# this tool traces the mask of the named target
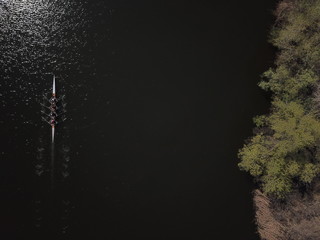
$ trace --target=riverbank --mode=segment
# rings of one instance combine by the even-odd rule
[[[320,184],[316,183],[313,187],[307,194],[302,194],[298,191],[295,191],[288,196],[287,197],[285,202],[278,201],[270,198],[259,190],[255,190],[254,195],[254,201],[256,212],[256,221],[258,228],[258,232],[261,238],[261,239],[272,240],[304,240],[309,239],[314,240],[319,239],[320,233]]]
[[[320,101],[320,51],[319,47],[320,37],[320,0],[283,0],[278,5],[274,13],[276,20],[270,35],[270,42],[279,49],[274,67],[270,69],[262,75],[262,80],[258,85],[263,89],[272,93],[270,113],[265,115],[253,118],[255,123],[254,136],[250,138],[239,152],[240,161],[239,165],[240,169],[249,172],[255,179],[260,188],[255,191],[254,198],[258,231],[262,239],[270,240],[293,239],[320,239],[320,218],[319,200],[320,196],[319,190],[320,158],[320,121],[319,117]]]

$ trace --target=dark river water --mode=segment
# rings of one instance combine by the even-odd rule
[[[268,107],[266,96],[257,86],[259,75],[273,63],[274,51],[267,42],[268,32],[273,22],[272,11],[276,1],[192,1],[172,0],[168,1],[90,0],[0,0],[0,127],[1,155],[0,180],[0,238],[6,240],[31,239],[61,240],[122,240],[135,239],[168,240],[184,239],[199,240],[256,240],[251,190],[253,190],[252,180],[237,168],[237,152],[251,132],[253,126],[251,118],[266,111]],[[52,146],[50,126],[41,120],[41,107],[42,95],[51,91],[52,73],[57,76],[57,95],[65,94],[67,120],[56,127],[56,142]]]

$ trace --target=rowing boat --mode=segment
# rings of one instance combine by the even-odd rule
[[[53,81],[52,94],[52,98],[55,99],[56,99],[56,95],[55,82],[55,75],[53,75]],[[54,143],[55,131],[55,125],[56,125],[55,121],[53,122],[51,122],[52,130],[52,143]],[[53,108],[52,107],[52,103],[51,105],[51,109],[55,109]]]
[[[56,79],[54,74],[53,76],[52,89],[52,93],[50,98],[47,98],[46,94],[45,96],[44,94],[44,99],[46,103],[49,102],[49,106],[45,104],[40,104],[45,108],[41,111],[43,114],[42,119],[49,124],[50,124],[52,130],[51,131],[51,139],[52,143],[54,143],[55,137],[55,129],[57,124],[65,120],[66,119],[64,115],[66,111],[64,109],[66,104],[63,102],[64,96],[57,98],[56,89]],[[49,114],[48,112],[49,109]]]

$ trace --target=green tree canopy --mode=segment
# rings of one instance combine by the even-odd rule
[[[320,0],[288,0],[280,4],[276,12],[278,18],[271,34],[271,42],[280,50],[276,62],[275,67],[262,74],[262,81],[258,84],[262,89],[272,92],[272,104],[270,114],[255,117],[256,133],[239,152],[240,161],[239,165],[240,169],[247,171],[260,182],[265,193],[283,198],[295,187],[296,183],[310,184],[320,173],[320,122],[318,117],[320,104],[320,85],[319,81],[320,67]]]
[[[319,172],[320,168],[320,163],[314,160],[314,154],[311,149],[315,146],[320,137],[320,123],[314,114],[305,112],[303,105],[296,102],[292,102],[286,103],[280,100],[276,100],[272,103],[273,107],[272,113],[268,117],[264,116],[263,120],[265,125],[267,125],[270,133],[260,133],[252,137],[251,141],[240,150],[239,155],[242,161],[238,164],[240,168],[249,172],[254,176],[259,178],[262,183],[263,188],[266,193],[275,195],[279,197],[284,197],[287,193],[291,191],[294,179],[298,179],[303,182],[310,183]]]

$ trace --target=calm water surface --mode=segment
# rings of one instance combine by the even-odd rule
[[[253,187],[248,176],[237,169],[237,150],[251,133],[253,116],[265,112],[268,107],[266,98],[256,85],[260,74],[272,64],[273,50],[267,43],[267,34],[273,21],[271,12],[276,1],[199,1],[191,3],[180,0],[167,1],[89,0],[0,0],[0,111],[1,199],[0,238],[8,240],[28,239],[111,240],[133,239],[172,240],[180,239],[203,240],[222,239],[256,240],[251,194]],[[52,73],[56,74],[58,94],[66,94],[68,120],[58,126],[55,145],[50,144],[50,126],[41,121],[40,104],[43,94],[50,92]]]

